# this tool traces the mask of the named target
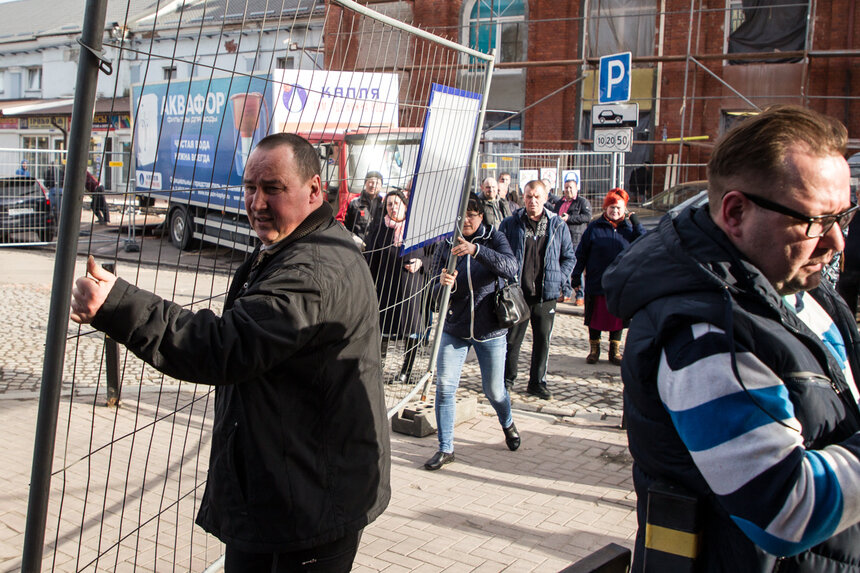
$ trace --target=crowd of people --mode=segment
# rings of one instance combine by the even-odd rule
[[[860,371],[860,338],[854,313],[821,274],[845,243],[844,234],[859,207],[850,199],[846,128],[828,117],[798,106],[775,106],[735,126],[716,143],[709,162],[708,205],[686,209],[647,234],[629,209],[626,190],[608,190],[599,215],[588,223],[577,218],[585,211],[578,177],[553,203],[543,180],[527,181],[520,198],[510,190],[510,178],[487,179],[468,201],[459,233],[435,245],[402,252],[409,196],[396,188],[381,197],[382,175],[371,171],[346,227],[336,221],[322,191],[317,151],[298,135],[278,134],[263,139],[249,157],[244,178],[246,210],[261,245],[237,271],[220,318],[208,310],[193,312],[137,288],[88,261],[87,275],[75,281],[71,319],[102,331],[169,376],[217,387],[209,475],[197,522],[226,543],[225,571],[306,570],[349,571],[364,527],[384,511],[390,498],[390,449],[382,386],[382,357],[390,340],[407,340],[399,381],[410,379],[415,349],[438,299],[450,294],[438,351],[436,395],[438,449],[423,466],[433,472],[454,461],[455,395],[469,348],[477,354],[483,390],[496,413],[507,448],[515,452],[523,442],[512,417],[510,394],[525,330],[531,325],[534,340],[526,392],[547,399],[546,367],[556,306],[581,287],[590,344],[589,363],[598,361],[601,331],[609,331],[611,363],[620,363],[639,524],[632,571],[856,571],[860,563],[860,396],[854,373]],[[526,318],[508,329],[498,320],[496,291],[511,283],[522,289]],[[622,362],[620,331],[630,325]]]
[[[438,450],[424,466],[434,471],[454,460],[453,432],[455,397],[463,364],[470,347],[476,352],[481,373],[483,392],[497,413],[507,447],[516,451],[521,440],[511,415],[510,394],[517,381],[521,345],[530,326],[533,343],[524,392],[542,399],[552,398],[546,377],[557,304],[567,301],[585,307],[585,320],[592,332],[592,349],[599,344],[600,330],[610,331],[610,362],[620,364],[621,321],[609,314],[600,285],[601,274],[614,257],[645,231],[626,211],[627,194],[621,189],[610,190],[599,218],[592,222],[591,204],[582,193],[579,171],[568,173],[561,197],[551,197],[545,180],[526,181],[521,195],[511,188],[511,173],[485,178],[476,192],[470,196],[460,232],[436,245],[426,245],[404,252],[402,248],[409,197],[393,185],[383,199],[384,177],[379,171],[367,172],[361,194],[348,204],[344,224],[362,250],[374,278],[379,306],[380,348],[384,358],[392,342],[403,344],[403,359],[394,383],[410,382],[422,339],[433,321],[433,310],[446,288],[450,294],[437,360],[435,406],[438,434]],[[501,325],[496,315],[496,294],[503,285],[512,283],[520,286],[528,316],[511,327]],[[597,362],[599,351],[591,351],[588,362]]]

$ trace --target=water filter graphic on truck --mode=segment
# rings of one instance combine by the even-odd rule
[[[268,76],[211,78],[173,81],[133,86],[135,193],[168,199],[167,223],[171,241],[183,250],[200,240],[244,250],[253,249],[254,237],[245,217],[242,184],[244,168],[252,148],[269,133],[288,132],[303,134],[326,133],[342,142],[344,133],[369,124],[383,130],[397,130],[399,86],[396,74],[301,70],[276,70]],[[331,189],[336,210],[339,188],[348,193],[348,186],[334,182]],[[322,162],[325,167],[331,155],[321,153]]]

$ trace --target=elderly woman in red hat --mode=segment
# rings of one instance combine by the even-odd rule
[[[590,352],[586,358],[586,363],[593,364],[598,361],[600,354],[600,338],[603,331],[609,331],[609,360],[614,364],[620,364],[622,357],[621,348],[621,336],[624,325],[622,320],[609,313],[601,283],[603,274],[617,256],[636,239],[646,233],[635,214],[628,214],[627,207],[629,196],[625,190],[616,188],[609,191],[603,201],[603,212],[601,216],[590,223],[584,232],[576,251],[576,265],[572,273],[571,283],[575,288],[582,283],[582,273],[585,272],[585,305],[584,309],[585,323],[589,329]]]

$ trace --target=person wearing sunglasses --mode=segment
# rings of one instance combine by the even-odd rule
[[[630,322],[622,368],[629,447],[632,455],[639,525],[632,570],[679,570],[682,562],[698,571],[857,571],[860,557],[860,399],[855,376],[860,375],[860,339],[853,314],[820,272],[845,245],[843,232],[858,210],[850,199],[846,127],[831,118],[798,106],[775,106],[738,124],[716,143],[708,164],[708,205],[662,219],[657,229],[632,245],[608,269],[603,280],[609,311]],[[669,507],[672,520],[660,522],[661,508]],[[679,522],[691,525],[683,531],[672,527]]]

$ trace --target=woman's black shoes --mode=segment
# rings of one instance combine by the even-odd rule
[[[521,439],[517,429],[513,422],[508,428],[503,428],[505,436],[505,441],[507,446],[511,451],[515,451],[519,448],[521,443]]]
[[[452,462],[455,461],[455,456],[453,452],[449,453],[438,451],[424,464],[425,469],[432,471],[438,470],[443,466]]]

